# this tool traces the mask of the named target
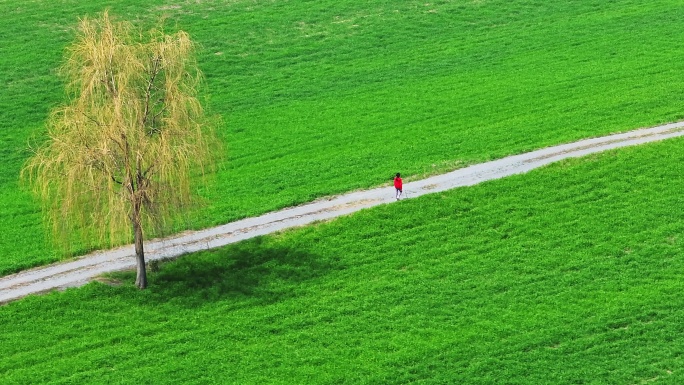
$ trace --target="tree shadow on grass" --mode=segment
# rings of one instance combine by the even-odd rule
[[[145,300],[159,304],[172,302],[177,305],[192,307],[202,306],[208,302],[230,300],[236,306],[246,302],[272,303],[295,295],[301,283],[321,276],[334,267],[335,262],[291,247],[285,247],[275,242],[268,242],[261,238],[256,238],[251,240],[217,249],[184,256],[176,260],[162,263],[158,272],[149,272],[149,287],[144,294]]]

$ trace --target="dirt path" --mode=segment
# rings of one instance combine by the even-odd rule
[[[184,233],[164,239],[146,242],[146,256],[148,261],[177,257],[184,254],[222,246],[242,240],[355,212],[370,207],[395,201],[393,187],[383,187],[356,192],[320,200],[300,206],[245,219],[205,230]],[[423,195],[476,184],[485,181],[525,172],[567,158],[578,157],[611,149],[657,141],[684,135],[684,121],[651,128],[638,130],[551,147],[472,166],[429,178],[404,184],[404,190],[408,199]],[[31,294],[79,286],[87,283],[103,273],[135,268],[133,245],[120,248],[86,255],[76,260],[33,269],[0,278],[0,304]]]

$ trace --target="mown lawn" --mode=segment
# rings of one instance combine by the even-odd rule
[[[161,266],[161,272],[151,274],[151,288],[142,292],[134,289],[132,274],[117,275],[125,284],[115,287],[94,283],[80,289],[29,298],[0,307],[0,376],[4,383],[103,383],[368,384],[416,383],[433,384],[678,384],[684,382],[684,280],[684,253],[683,139],[677,139],[563,162],[522,175],[370,209],[348,217],[189,256]]]
[[[160,14],[169,15],[169,29],[186,29],[201,46],[198,56],[206,77],[205,100],[210,113],[224,117],[218,131],[228,150],[211,190],[201,191],[207,205],[176,228],[209,226],[303,202],[322,196],[386,183],[389,176],[400,170],[410,179],[553,144],[682,119],[684,31],[680,26],[684,5],[676,0],[606,2],[597,0],[553,2],[525,1],[370,1],[335,0],[290,2],[234,1],[53,1],[38,0],[28,4],[0,0],[0,115],[0,159],[0,275],[60,258],[44,237],[38,205],[18,183],[18,173],[26,157],[29,138],[40,141],[48,111],[62,101],[63,86],[56,74],[65,45],[72,39],[78,16],[93,15],[109,6],[113,14],[148,25]]]

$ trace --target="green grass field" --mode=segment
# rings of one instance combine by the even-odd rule
[[[218,131],[228,150],[212,190],[202,192],[208,206],[193,214],[183,226],[201,228],[308,201],[318,197],[382,184],[398,170],[411,179],[549,145],[682,119],[684,30],[679,28],[684,6],[680,1],[576,1],[554,2],[526,1],[442,1],[429,3],[408,1],[196,2],[135,1],[59,2],[39,1],[23,4],[0,0],[0,83],[4,86],[0,96],[0,155],[3,161],[0,178],[0,275],[60,258],[45,239],[37,203],[18,184],[18,173],[27,155],[28,138],[40,138],[48,111],[62,101],[62,82],[56,75],[64,47],[71,41],[77,18],[110,8],[115,15],[149,25],[160,14],[170,15],[169,27],[185,29],[202,47],[198,54],[206,78],[207,110],[224,118]]]
[[[4,384],[139,383],[331,384],[335,383],[594,384],[681,384],[684,380],[683,242],[684,140],[680,139],[566,161],[526,174],[368,210],[344,218],[185,257],[150,274],[150,290],[136,291],[130,272],[113,276],[122,286],[93,283],[83,288],[28,298],[0,307],[0,382]],[[41,138],[47,113],[62,100],[62,83],[55,73],[78,17],[111,7],[113,14],[149,25],[158,14],[169,14],[171,27],[187,30],[202,46],[198,57],[206,76],[207,110],[224,118],[219,131],[228,153],[216,176],[214,189],[201,192],[209,205],[190,217],[187,227],[204,227],[346,191],[383,184],[396,171],[415,178],[558,143],[682,119],[684,31],[680,28],[684,5],[677,1],[442,1],[433,3],[397,1],[202,1],[15,2],[0,0],[0,157],[0,275],[59,259],[44,237],[37,204],[17,182],[29,138]]]
[[[409,383],[436,384],[678,384],[684,382],[684,325],[683,272],[684,188],[682,138],[564,162],[518,176],[366,210],[351,216],[190,256],[162,265],[160,273],[152,273],[150,290],[135,290],[131,273],[115,276],[127,283],[116,288],[96,282],[80,289],[25,299],[0,308],[0,376],[6,384],[53,383],[93,383],[378,384]]]

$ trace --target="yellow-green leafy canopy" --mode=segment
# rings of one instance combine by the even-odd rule
[[[68,103],[52,111],[47,126],[49,138],[26,164],[23,173],[43,200],[46,214],[55,232],[73,239],[72,234],[78,234],[89,242],[125,242],[131,240],[131,222],[138,220],[146,230],[154,223],[163,226],[191,201],[192,185],[211,162],[214,139],[209,130],[196,92],[202,76],[194,59],[194,45],[185,31],[166,35],[161,27],[144,34],[127,22],[113,21],[106,12],[97,19],[81,19],[76,40],[68,49],[62,71],[68,82]]]

